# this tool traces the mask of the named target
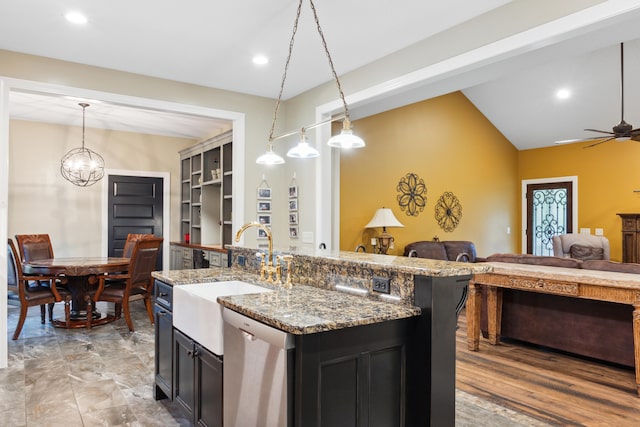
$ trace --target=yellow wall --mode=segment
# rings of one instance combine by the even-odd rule
[[[370,239],[382,230],[364,230],[376,210],[381,207],[390,207],[398,219],[406,227],[387,230],[395,237],[395,247],[389,254],[401,254],[405,245],[417,240],[430,240],[436,235],[442,240],[469,240],[475,243],[478,255],[484,256],[497,252],[515,252],[517,241],[519,184],[517,167],[518,163],[517,150],[473,105],[462,93],[456,92],[359,120],[354,125],[355,133],[364,138],[367,146],[360,150],[341,154],[340,249],[351,251],[359,244],[365,244],[369,253],[372,249]],[[427,203],[424,211],[417,216],[408,216],[398,208],[396,185],[409,172],[416,173],[427,185]],[[446,191],[454,192],[462,206],[462,219],[454,232],[446,232],[439,227],[434,217],[434,209],[438,199]],[[512,234],[506,234],[509,226]]]
[[[615,214],[640,212],[640,193],[634,193],[634,190],[640,190],[640,143],[632,141],[623,142],[611,141],[585,150],[586,143],[576,143],[567,145],[519,152],[519,179],[535,179],[562,176],[578,176],[578,224],[573,230],[577,232],[581,228],[591,228],[591,234],[595,233],[595,228],[603,228],[605,236],[611,241],[611,260],[622,261],[621,219]]]

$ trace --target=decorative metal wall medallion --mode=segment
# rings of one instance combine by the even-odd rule
[[[458,225],[462,216],[462,207],[457,197],[451,192],[445,192],[439,199],[435,207],[435,218],[442,229],[446,232],[452,232]]]
[[[401,178],[397,186],[397,191],[400,193],[397,198],[401,211],[406,211],[407,216],[416,216],[423,211],[426,205],[426,195],[427,189],[424,183],[423,179],[419,178],[417,174],[411,173],[407,173],[406,176]]]

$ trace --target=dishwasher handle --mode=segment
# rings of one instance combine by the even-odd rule
[[[225,307],[222,312],[223,321],[228,325],[240,331],[248,340],[253,341],[259,340],[264,341],[279,348],[288,349],[295,348],[294,335],[263,323],[248,317]]]

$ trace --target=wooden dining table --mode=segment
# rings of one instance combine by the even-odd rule
[[[38,274],[59,276],[66,279],[68,288],[72,295],[71,310],[71,319],[68,327],[64,319],[54,319],[53,326],[76,328],[87,327],[87,304],[86,300],[87,292],[93,287],[97,288],[98,284],[97,276],[112,273],[126,272],[130,263],[130,258],[106,257],[70,257],[66,258],[40,259],[23,263],[24,274]],[[117,320],[114,316],[100,313],[93,305],[91,326],[104,324]]]

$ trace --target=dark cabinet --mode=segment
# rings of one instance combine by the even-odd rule
[[[404,319],[315,334],[296,336],[295,394],[295,426],[334,427],[352,427],[357,426],[378,427],[406,426],[407,365],[406,360],[410,352],[410,344],[415,328],[415,319]]]
[[[640,213],[635,213],[625,214],[619,213],[618,216],[620,216],[622,220],[622,262],[627,263],[640,263]]]
[[[172,314],[172,286],[156,280],[154,290],[155,352],[155,377],[154,398],[157,400],[169,397],[172,398],[173,392],[172,384],[173,370],[173,337]]]
[[[194,424],[199,426],[222,427],[222,373],[223,365],[222,360],[179,330],[174,329],[174,348],[173,359],[174,365],[173,370],[174,374],[173,381],[173,399],[191,419]]]

